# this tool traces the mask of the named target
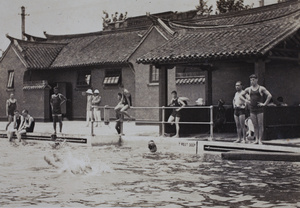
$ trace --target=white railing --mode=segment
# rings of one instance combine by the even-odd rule
[[[175,122],[171,122],[165,121],[165,110],[168,109],[175,109],[179,107],[167,107],[163,106],[161,107],[130,107],[130,109],[143,109],[141,110],[150,109],[157,109],[161,110],[161,121],[152,121],[138,120],[134,120],[134,122],[142,123],[147,124],[161,124],[162,126],[162,135],[166,134],[165,133],[165,125],[163,124],[170,124]],[[210,111],[210,121],[204,122],[178,122],[178,124],[184,124],[203,125],[210,125],[210,138],[212,141],[213,137],[213,106],[189,106],[188,109],[209,109]],[[92,106],[92,108],[104,109],[104,122],[110,122],[109,110],[113,109],[116,107],[108,106]],[[91,122],[92,123],[91,128],[91,135],[94,136],[94,127],[93,122],[94,124],[93,118]],[[123,133],[123,122],[121,122],[121,133]]]

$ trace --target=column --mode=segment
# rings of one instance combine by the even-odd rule
[[[163,66],[159,68],[159,106],[167,106],[168,102],[167,100],[168,94],[168,72],[167,67]],[[162,135],[162,129],[164,124],[161,124],[159,130],[160,135]],[[159,120],[162,121],[162,110],[160,110],[159,116]]]
[[[255,73],[258,77],[258,83],[263,86],[265,86],[265,71],[266,73],[265,61],[262,59],[258,59],[257,61],[256,59],[254,66],[255,64]]]

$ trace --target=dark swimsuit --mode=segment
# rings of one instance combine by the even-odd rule
[[[8,110],[8,115],[13,116],[14,116],[14,112],[16,109],[17,108],[16,101],[15,102],[11,102],[9,99],[8,103],[9,101]]]
[[[258,104],[259,102],[263,103],[264,98],[263,97],[260,93],[259,90],[260,87],[257,87],[259,88],[255,91],[251,89],[250,90],[250,113],[254,113],[256,114],[263,113],[263,107],[259,107]]]
[[[124,105],[132,106],[131,94],[130,96],[130,93],[127,97],[123,92],[123,99],[124,97],[123,102]]]
[[[21,124],[21,117],[20,115],[17,119],[16,117],[16,125],[15,129],[17,129],[18,130]]]
[[[173,107],[181,107],[180,103],[178,102],[178,98],[174,99],[173,98],[171,105]],[[176,111],[176,109],[173,109],[171,116],[175,117],[173,118],[177,117],[181,117],[181,112],[180,111]]]
[[[35,123],[34,119],[29,127],[26,127],[26,132],[33,132],[35,124]],[[29,124],[29,121],[31,117],[29,118],[25,118],[25,121],[23,121],[27,123],[25,124]]]

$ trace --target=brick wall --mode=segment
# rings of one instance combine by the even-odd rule
[[[300,65],[296,62],[288,62],[270,61],[266,66],[266,72],[265,85],[272,95],[275,102],[278,96],[282,96],[285,102],[289,105],[300,105]]]
[[[148,35],[144,41],[139,47],[133,55],[130,60],[133,66],[135,73],[135,94],[134,105],[140,107],[157,107],[159,104],[159,84],[151,84],[149,79],[150,75],[150,65],[138,64],[136,63],[136,59],[141,56],[148,52],[154,48],[162,44],[166,41],[156,29],[153,29]],[[145,110],[139,109],[140,110],[135,110],[137,119],[154,120],[158,120],[159,116],[159,111],[156,109],[149,109]]]
[[[213,105],[217,105],[219,99],[223,99],[227,105],[231,105],[232,103],[233,97],[236,91],[235,89],[235,85],[236,81],[242,81],[244,85],[245,88],[249,86],[249,76],[254,73],[254,64],[252,64],[244,62],[219,62],[214,64],[215,69],[212,73],[212,101]]]
[[[9,46],[8,50],[7,48],[7,53],[1,58],[3,58],[0,63],[0,102],[1,100],[0,109],[0,119],[3,120],[7,120],[6,113],[6,101],[9,97],[11,93],[14,93],[18,103],[17,109],[22,110],[24,105],[23,92],[23,80],[24,72],[26,69],[22,62],[20,60],[16,55],[12,48]],[[14,71],[14,88],[11,92],[11,90],[7,90],[8,74],[9,69]]]

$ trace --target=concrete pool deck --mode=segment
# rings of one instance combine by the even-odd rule
[[[188,137],[179,138],[163,137],[158,134],[159,130],[159,126],[137,125],[133,122],[124,122],[124,136],[122,136],[122,143],[135,146],[135,145],[147,148],[147,145],[150,140],[154,140],[159,149],[171,149],[171,151],[196,154],[199,154],[203,152],[223,152],[241,150],[250,151],[273,152],[292,152],[300,153],[300,138],[264,141],[264,145],[233,143],[236,139],[236,134],[230,134],[222,133],[214,135],[214,140],[210,142],[208,134],[196,135]],[[105,125],[102,121],[100,126],[94,128],[94,136],[91,136],[91,127],[86,127],[86,122],[82,121],[63,121],[63,134],[60,136],[67,138],[86,138],[88,145],[97,146],[112,144],[116,144],[120,142],[119,137],[115,129],[115,122],[110,122],[110,125]],[[51,122],[37,122],[35,126],[34,133],[36,137],[43,136],[50,139],[50,136],[53,132],[53,127]],[[5,134],[4,130],[7,122],[0,122],[0,134]]]

